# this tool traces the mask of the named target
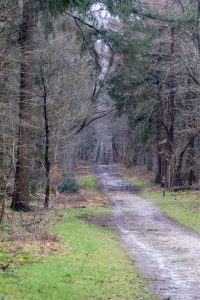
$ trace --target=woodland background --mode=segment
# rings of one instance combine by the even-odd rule
[[[199,115],[200,111],[200,0],[122,1],[53,1],[7,0],[0,4],[0,191],[1,203],[3,212],[6,198],[12,197],[11,207],[16,210],[28,210],[32,195],[38,193],[46,208],[49,204],[49,194],[56,188],[58,183],[54,177],[55,169],[64,174],[70,174],[80,161],[100,164],[123,163],[126,167],[139,166],[146,172],[151,172],[156,183],[168,188],[187,188],[191,186],[198,188],[200,171],[199,159],[200,133]]]

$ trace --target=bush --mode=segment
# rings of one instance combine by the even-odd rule
[[[96,178],[94,176],[90,175],[86,176],[84,176],[81,180],[81,185],[86,188],[91,189],[95,189],[93,188],[98,187],[98,183]]]
[[[78,183],[76,182],[75,178],[71,177],[66,177],[59,183],[58,187],[58,191],[61,193],[78,193],[80,189],[80,187]]]

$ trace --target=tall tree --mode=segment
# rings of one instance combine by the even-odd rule
[[[20,82],[20,89],[19,112],[19,127],[18,138],[17,157],[15,179],[15,189],[12,201],[11,206],[14,210],[29,210],[29,149],[30,144],[29,137],[30,139],[29,130],[29,124],[31,113],[32,84],[32,61],[34,20],[34,2],[31,0],[24,0],[23,3],[22,21],[20,26],[19,39],[20,46],[21,50],[21,59]]]
[[[33,47],[34,25],[34,16],[36,12],[37,5],[35,4],[39,3],[39,8],[48,13],[56,15],[61,13],[71,7],[79,7],[82,9],[86,8],[90,1],[67,0],[41,1],[24,0],[23,3],[22,19],[20,27],[20,35],[19,40],[21,51],[21,61],[20,84],[20,93],[19,116],[19,127],[18,138],[17,157],[15,177],[15,188],[11,206],[15,210],[29,210],[29,192],[30,178],[29,174],[30,160],[30,126],[29,122],[31,117],[32,79],[33,65],[32,57]]]

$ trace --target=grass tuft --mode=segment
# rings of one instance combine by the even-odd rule
[[[150,188],[152,185],[150,181],[148,180],[134,178],[132,179],[128,179],[129,182],[135,186],[136,186],[142,189]]]
[[[99,184],[95,176],[89,175],[85,175],[87,176],[83,176],[81,179],[81,184],[83,188],[90,189],[92,190],[98,188],[99,186]]]

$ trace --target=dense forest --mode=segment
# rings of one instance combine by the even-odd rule
[[[191,300],[200,299],[199,277],[200,273],[200,106],[200,0],[0,0],[0,300],[157,300]]]
[[[124,163],[127,167],[136,166],[145,166],[146,170],[154,173],[156,183],[169,188],[198,185],[199,175],[199,89],[200,85],[199,72],[200,47],[199,24],[200,4],[198,0],[156,1],[55,1],[22,1],[8,0],[1,3],[0,26],[0,80],[1,114],[0,123],[1,129],[0,136],[1,204],[8,194],[12,194],[11,207],[16,210],[29,210],[30,191],[42,188],[45,194],[45,207],[48,207],[50,189],[52,183],[50,177],[51,169],[56,166],[69,173],[81,160],[100,164],[117,162]]]

